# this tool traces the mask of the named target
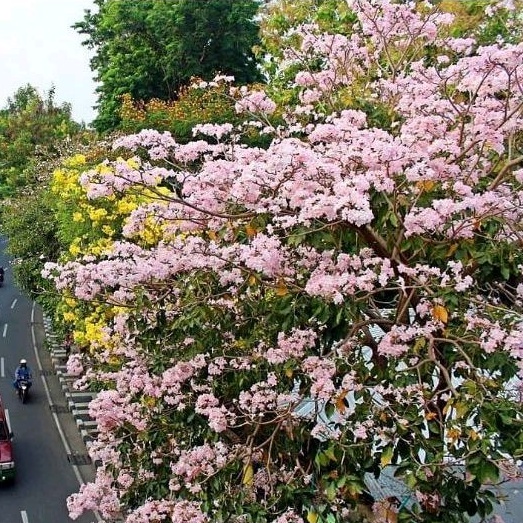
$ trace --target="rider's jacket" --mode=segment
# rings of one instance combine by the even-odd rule
[[[17,381],[22,379],[25,380],[30,380],[31,378],[31,374],[30,369],[26,367],[27,368],[18,367],[16,370],[15,374],[15,378]]]

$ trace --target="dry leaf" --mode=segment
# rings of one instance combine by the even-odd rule
[[[247,236],[250,237],[252,237],[256,235],[258,231],[257,230],[256,228],[249,224],[247,224],[245,228]]]
[[[289,292],[287,287],[283,281],[279,281],[276,288],[276,295],[279,296],[284,296],[288,294],[288,292]]]
[[[444,306],[437,304],[433,307],[432,313],[433,317],[437,320],[441,321],[442,323],[447,324],[448,320],[448,312],[447,310]]]
[[[251,486],[253,483],[253,479],[254,473],[252,463],[249,463],[244,467],[243,472],[243,476],[242,481],[243,485]]]

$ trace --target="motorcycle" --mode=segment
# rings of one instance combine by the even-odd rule
[[[21,402],[25,403],[27,399],[30,386],[30,381],[26,379],[20,379],[17,383],[17,390],[18,396]]]

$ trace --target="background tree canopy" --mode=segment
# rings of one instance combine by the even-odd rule
[[[31,164],[35,162],[38,155],[42,156],[57,155],[58,151],[56,146],[58,142],[80,131],[82,127],[71,119],[71,106],[66,103],[59,105],[55,104],[53,88],[43,96],[32,86],[28,84],[21,87],[14,93],[13,97],[8,99],[5,107],[0,112],[0,196],[12,195],[15,188],[26,184],[35,174],[30,168]]]
[[[70,103],[55,104],[53,88],[42,96],[34,86],[28,84],[19,88],[7,101],[0,113],[0,217],[1,233],[9,239],[8,252],[13,258],[12,271],[18,285],[34,298],[42,298],[42,291],[46,284],[40,275],[44,260],[56,259],[60,250],[60,242],[56,235],[57,225],[50,208],[47,186],[49,175],[57,166],[61,157],[70,155],[79,144],[86,144],[93,134],[72,119]]]
[[[122,95],[128,93],[135,99],[148,100],[153,98],[174,99],[180,87],[188,83],[191,77],[212,78],[217,72],[233,76],[241,83],[248,83],[260,79],[252,49],[258,42],[258,25],[255,18],[259,5],[259,0],[186,0],[166,1],[144,0],[138,2],[131,0],[96,0],[97,13],[87,9],[83,20],[74,25],[78,32],[87,36],[84,44],[95,51],[91,66],[99,83],[98,115],[93,124],[98,131],[114,130],[120,121],[119,110]]]

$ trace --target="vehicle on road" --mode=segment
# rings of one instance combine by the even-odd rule
[[[15,465],[12,441],[13,435],[11,431],[3,404],[0,399],[0,482],[6,482],[13,481],[15,476]]]
[[[19,365],[15,371],[15,378],[13,384],[20,400],[25,403],[27,399],[29,390],[32,384],[32,373],[25,359],[21,359]]]
[[[23,379],[19,379],[17,383],[17,393],[19,398],[22,403],[25,403],[27,399],[30,386],[30,384],[29,380]]]

